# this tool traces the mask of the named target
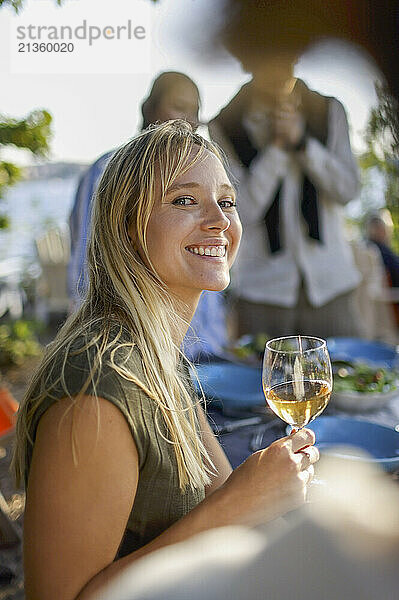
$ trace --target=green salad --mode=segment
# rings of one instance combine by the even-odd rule
[[[334,386],[333,388],[335,392],[341,392],[380,393],[386,393],[394,390],[398,388],[398,373],[394,370],[381,367],[375,367],[361,363],[354,363],[347,361],[333,361],[332,365],[334,377]]]

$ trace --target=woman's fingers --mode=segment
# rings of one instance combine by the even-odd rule
[[[301,455],[301,470],[306,470],[312,465],[319,460],[320,455],[318,449],[314,446],[310,446],[305,449],[298,452],[297,454]]]
[[[315,442],[315,436],[314,432],[309,429],[303,428],[294,434],[289,437],[290,442],[291,440],[292,448],[293,452],[296,453],[310,446],[312,446]]]
[[[317,462],[320,457],[319,450],[313,445],[315,441],[314,433],[308,429],[302,429],[291,435],[289,439],[292,445],[292,449],[296,458],[299,469],[299,477],[306,486],[313,479],[314,473],[314,469],[313,464]]]
[[[312,480],[314,476],[314,468],[311,464],[308,468],[302,471],[298,474],[298,477],[302,480],[304,485],[307,486]]]

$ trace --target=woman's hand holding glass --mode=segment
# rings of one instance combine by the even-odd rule
[[[307,487],[313,476],[314,472],[313,465],[319,458],[318,450],[313,446],[315,439],[313,432],[307,429],[302,429],[297,432],[274,442],[268,447],[253,454],[231,474],[222,489],[229,492],[228,502],[225,508],[231,512],[236,510],[239,514],[238,522],[249,525],[270,521],[302,505],[306,499]]]

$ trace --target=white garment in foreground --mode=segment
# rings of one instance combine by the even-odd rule
[[[323,458],[319,470],[324,481],[331,480],[319,492],[323,497],[320,501],[303,509],[287,527],[270,527],[253,530],[242,527],[219,528],[199,535],[185,542],[162,549],[138,561],[125,571],[108,589],[98,596],[98,600],[397,600],[399,587],[399,487],[382,472],[375,470],[366,463]]]
[[[396,567],[399,556],[399,550],[390,563],[386,564],[373,559],[356,563],[348,560],[346,555],[340,551],[328,532],[310,520],[305,520],[273,543],[269,544],[266,536],[260,532],[241,528],[225,528],[202,534],[185,543],[167,548],[139,561],[105,592],[98,596],[98,600],[356,600],[395,600],[399,589],[399,574]]]

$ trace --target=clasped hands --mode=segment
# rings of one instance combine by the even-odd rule
[[[272,144],[281,149],[287,151],[297,150],[304,138],[306,125],[304,117],[295,104],[287,100],[278,104],[270,113],[272,136]]]

